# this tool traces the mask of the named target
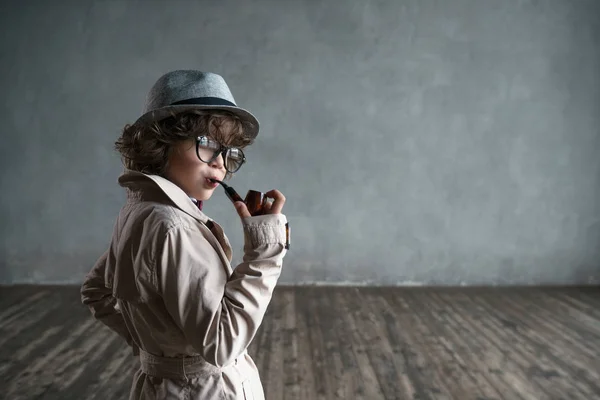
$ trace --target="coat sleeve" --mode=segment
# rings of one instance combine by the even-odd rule
[[[236,267],[233,273],[229,278],[226,268],[218,254],[200,231],[183,228],[171,228],[166,235],[161,253],[157,259],[157,271],[159,288],[168,311],[196,351],[208,362],[220,368],[232,362],[244,352],[254,337],[261,324],[280,274],[285,253],[285,215],[278,214],[245,218],[243,224],[245,241],[243,262]]]
[[[118,334],[126,340],[128,344],[132,345],[132,337],[126,326],[122,315],[120,311],[117,307],[117,300],[113,297],[112,290],[106,286],[105,277],[105,272],[109,251],[107,250],[98,260],[92,269],[86,276],[80,290],[82,304],[89,308],[94,318],[100,321]],[[136,351],[134,346],[134,355]]]

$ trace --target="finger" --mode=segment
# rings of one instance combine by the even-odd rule
[[[265,193],[266,196],[270,198],[275,199],[281,198],[285,199],[285,198],[281,192],[278,190],[274,189]]]
[[[263,203],[262,207],[263,213],[269,213],[272,205],[272,202],[268,200],[265,200]]]
[[[246,218],[251,216],[249,211],[248,211],[247,207],[244,203],[240,201],[236,201],[234,204],[234,208],[235,207],[238,214],[241,218]]]
[[[283,206],[284,205],[286,200],[284,195],[279,191],[274,189],[266,193],[265,194],[269,197],[274,199],[274,201],[271,206],[269,212],[271,214],[276,214],[281,213]]]

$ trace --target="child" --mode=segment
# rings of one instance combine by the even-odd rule
[[[231,247],[220,226],[202,212],[202,202],[208,200],[217,186],[209,178],[221,180],[231,177],[246,161],[242,148],[251,144],[258,133],[258,121],[249,112],[237,107],[226,83],[220,75],[188,70],[168,72],[154,84],[148,96],[144,114],[132,125],[126,126],[116,144],[125,166],[118,183],[126,189],[127,199],[117,218],[110,246],[86,277],[81,289],[82,303],[88,306],[95,317],[122,336],[140,359],[140,368],[135,374],[129,399],[265,399],[256,365],[246,351],[261,323],[280,274],[286,250],[285,216],[281,212],[286,198],[276,189],[266,193],[274,201],[265,205],[266,215],[251,217],[244,203],[236,202],[235,207],[242,220],[245,240],[243,262],[234,269],[230,265]]]

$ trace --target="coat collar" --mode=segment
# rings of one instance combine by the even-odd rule
[[[232,249],[229,241],[220,225],[216,223],[205,215],[193,202],[189,196],[178,186],[167,179],[156,175],[151,175],[131,170],[126,169],[118,179],[119,184],[131,191],[141,193],[143,196],[154,197],[157,191],[161,194],[166,195],[174,204],[178,208],[198,221],[204,224],[212,233],[221,246],[224,259],[230,262],[232,259]],[[229,272],[231,267],[227,264]]]
[[[124,187],[134,191],[149,189],[159,189],[163,193],[174,203],[176,207],[180,209],[195,219],[206,224],[210,219],[196,206],[188,195],[178,186],[167,179],[157,175],[151,175],[126,169],[118,180],[119,184]]]

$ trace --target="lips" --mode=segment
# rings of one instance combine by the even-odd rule
[[[206,184],[210,187],[212,188],[216,188],[218,185],[218,183],[213,181],[211,181],[211,179],[215,179],[218,180],[218,178],[213,176],[211,177],[207,177],[205,180]]]

